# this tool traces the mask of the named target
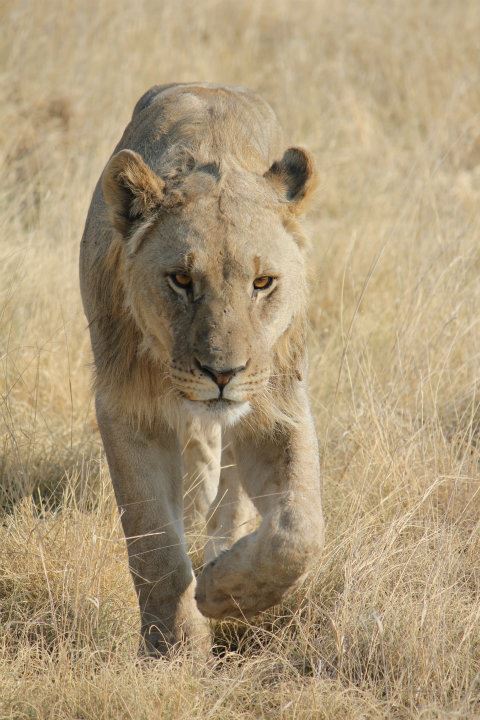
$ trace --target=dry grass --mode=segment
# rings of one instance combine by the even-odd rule
[[[1,255],[0,265],[1,463],[3,513],[0,528],[0,718],[122,719],[335,718],[480,718],[479,352],[480,190],[480,5],[477,0],[307,1],[165,0],[112,1],[3,0],[0,11]],[[187,658],[138,666],[135,662],[137,612],[115,508],[93,416],[89,377],[89,345],[77,287],[78,244],[92,188],[138,97],[151,83],[193,79],[242,83],[258,89],[275,105],[290,139],[315,151],[322,176],[318,207],[310,222],[316,252],[311,315],[311,384],[322,454],[328,541],[313,578],[302,592],[249,627],[217,625],[218,663],[203,669]]]

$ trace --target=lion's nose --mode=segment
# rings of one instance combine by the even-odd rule
[[[222,390],[230,381],[233,377],[245,369],[247,365],[246,364],[235,368],[225,369],[217,369],[207,365],[202,364],[196,359],[196,364],[202,372],[210,377],[218,386]]]

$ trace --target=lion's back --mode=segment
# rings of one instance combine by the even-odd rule
[[[282,132],[274,111],[264,99],[249,89],[205,83],[178,83],[153,86],[136,102],[131,121],[115,151],[127,148],[137,151],[158,174],[165,174],[176,161],[175,148],[181,148],[199,161],[212,162],[227,162],[232,159],[248,171],[264,173],[282,150]]]

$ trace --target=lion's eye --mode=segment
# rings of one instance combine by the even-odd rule
[[[253,286],[255,290],[264,290],[268,288],[272,285],[274,278],[271,276],[259,276],[253,281]]]
[[[169,276],[173,283],[177,286],[183,289],[187,290],[192,287],[192,279],[189,275],[181,273],[176,273]]]

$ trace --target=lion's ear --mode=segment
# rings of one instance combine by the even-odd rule
[[[128,234],[132,223],[147,218],[162,202],[164,195],[165,183],[146,164],[140,155],[130,150],[122,150],[111,158],[103,173],[102,180],[102,186],[104,197],[108,207],[113,225],[124,237]]]
[[[281,160],[274,162],[264,176],[274,187],[282,202],[286,203],[293,213],[298,214],[303,211],[307,200],[312,195],[317,183],[317,178],[312,155],[302,148],[292,147],[286,150]]]

